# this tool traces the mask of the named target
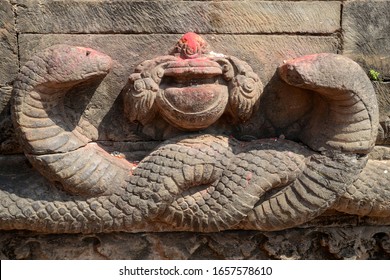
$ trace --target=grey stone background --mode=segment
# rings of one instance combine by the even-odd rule
[[[278,67],[285,60],[306,54],[322,52],[339,53],[354,59],[368,72],[374,70],[380,73],[380,81],[373,82],[378,96],[382,123],[390,119],[390,1],[382,0],[333,1],[241,0],[227,1],[223,0],[183,1],[157,0],[140,1],[136,0],[0,0],[0,164],[0,175],[10,159],[16,157],[14,171],[23,156],[9,154],[20,154],[21,150],[14,136],[10,115],[10,101],[13,81],[20,68],[32,54],[45,47],[58,43],[64,43],[91,47],[109,54],[114,59],[114,69],[106,78],[88,103],[86,117],[95,127],[99,140],[129,140],[132,136],[130,128],[121,117],[120,91],[135,66],[144,60],[167,53],[183,33],[193,31],[202,34],[209,43],[213,51],[236,56],[249,63],[266,85]],[[274,233],[246,232],[229,232],[214,234],[166,233],[124,234],[49,236],[23,232],[0,232],[0,259],[72,259],[76,258],[147,259],[197,259],[214,258],[218,259],[315,258],[346,258],[371,259],[390,258],[390,227],[319,228],[314,227]],[[70,102],[70,106],[81,106]]]

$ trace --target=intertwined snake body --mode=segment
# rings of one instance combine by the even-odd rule
[[[57,45],[43,51],[31,59],[22,69],[15,83],[13,119],[27,158],[48,179],[63,187],[50,193],[36,191],[30,198],[13,193],[11,189],[0,189],[0,229],[25,229],[49,233],[133,231],[149,223],[167,224],[172,230],[217,231],[233,228],[241,222],[249,223],[251,228],[262,230],[277,230],[296,226],[305,223],[318,216],[331,207],[353,214],[360,214],[360,207],[353,190],[358,194],[375,191],[375,184],[368,186],[367,179],[358,179],[362,171],[370,173],[374,163],[365,169],[367,154],[373,147],[376,135],[378,114],[373,91],[365,81],[345,82],[343,77],[337,77],[338,70],[362,71],[353,62],[335,55],[312,56],[312,69],[298,60],[289,63],[280,69],[280,74],[284,81],[298,87],[308,89],[327,105],[314,113],[301,135],[302,144],[282,139],[261,139],[249,142],[242,142],[228,136],[189,134],[165,141],[136,165],[124,159],[113,156],[108,153],[85,134],[78,124],[68,119],[62,103],[66,95],[77,98],[77,88],[81,85],[100,81],[108,72],[112,63],[109,57],[91,49],[61,45]],[[367,214],[390,216],[388,203],[378,196],[376,210]],[[335,76],[328,79],[334,84],[327,84],[318,70],[327,67],[337,67]],[[387,174],[382,185],[388,186],[390,179]],[[331,60],[335,65],[326,66],[325,59]],[[315,131],[320,139],[313,139]],[[382,161],[381,167],[375,170],[384,170]]]

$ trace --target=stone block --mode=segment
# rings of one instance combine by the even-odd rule
[[[349,1],[344,3],[342,27],[344,31],[344,49],[343,54],[353,59],[358,62],[368,71],[372,69],[382,74],[382,76],[390,78],[390,40],[389,36],[390,32],[390,1]]]
[[[200,33],[332,33],[339,30],[341,1],[311,1],[295,2],[285,1],[281,2],[275,1],[138,1],[131,0],[123,1],[107,1],[99,0],[95,1],[37,0],[18,0],[18,30],[22,33],[185,33],[191,31]]]
[[[14,78],[18,71],[17,41],[14,20],[14,14],[12,5],[8,1],[4,0],[0,0],[0,51],[1,55],[0,66],[0,86],[10,84]]]

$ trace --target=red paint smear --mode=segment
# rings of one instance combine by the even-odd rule
[[[247,174],[246,179],[248,183],[252,178],[252,173],[250,172],[248,173]]]
[[[307,55],[296,58],[290,59],[285,62],[285,64],[295,64],[299,63],[302,64],[309,63],[313,63],[313,61],[317,60],[319,56],[319,54],[309,54],[311,55]]]
[[[199,45],[202,45],[203,40],[200,36],[195,33],[191,32],[188,32],[182,36],[181,41],[185,44],[191,49],[194,54],[198,48]]]

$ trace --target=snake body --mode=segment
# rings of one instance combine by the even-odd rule
[[[351,200],[346,188],[352,185],[359,189],[361,185],[354,183],[366,164],[367,154],[374,144],[378,114],[376,104],[372,99],[373,91],[364,82],[339,86],[337,76],[333,80],[337,85],[327,85],[320,75],[316,76],[326,57],[335,63],[338,67],[347,61],[345,68],[361,71],[348,60],[338,61],[338,57],[323,55],[313,59],[315,70],[302,67],[301,61],[293,61],[279,71],[286,82],[312,91],[326,100],[327,107],[322,109],[320,115],[313,115],[306,129],[302,132],[301,139],[307,146],[283,139],[261,139],[249,142],[241,142],[233,138],[220,135],[185,135],[165,141],[136,165],[124,159],[112,156],[90,139],[77,123],[70,121],[63,106],[64,96],[77,94],[78,87],[98,82],[109,72],[111,61],[109,57],[94,50],[64,45],[57,45],[43,51],[31,59],[22,69],[15,83],[13,118],[27,157],[36,169],[51,181],[58,182],[62,188],[47,192],[32,189],[30,197],[19,195],[10,189],[0,189],[0,229],[25,229],[50,233],[131,231],[148,223],[161,223],[170,225],[173,230],[218,231],[231,228],[245,220],[258,230],[277,230],[300,225],[316,217],[343,199]],[[310,132],[313,126],[318,126],[322,134],[320,140],[314,141]],[[327,119],[338,123],[330,129],[325,127]],[[357,210],[351,205],[340,210]],[[345,115],[342,121],[336,116]],[[354,137],[358,131],[360,139]],[[304,73],[315,73],[308,76]]]

